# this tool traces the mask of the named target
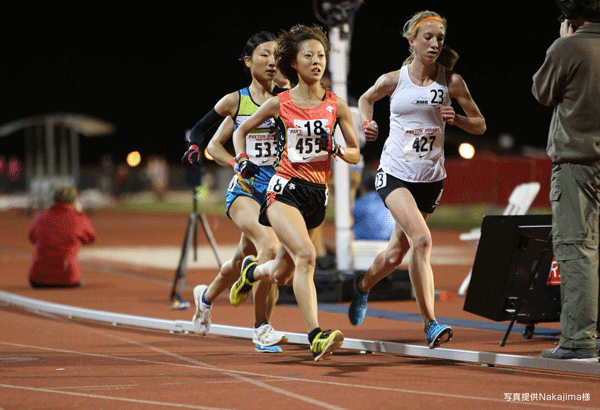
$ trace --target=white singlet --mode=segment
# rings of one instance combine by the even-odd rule
[[[407,182],[433,182],[441,180],[447,176],[444,166],[444,136],[445,124],[438,109],[434,108],[438,105],[450,105],[450,98],[446,81],[446,76],[444,67],[438,64],[437,77],[433,83],[423,87],[415,85],[409,77],[408,68],[405,64],[401,69],[397,86],[390,98],[390,132],[384,146],[380,163],[381,168],[388,174]]]

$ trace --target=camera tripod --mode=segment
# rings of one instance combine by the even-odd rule
[[[201,223],[206,236],[210,244],[219,268],[222,266],[218,251],[218,248],[210,227],[206,219],[205,215],[198,213],[198,192],[199,186],[195,186],[193,193],[193,211],[189,214],[188,223],[177,270],[175,275],[171,292],[170,299],[173,303],[173,308],[176,309],[186,308],[190,304],[182,300],[182,293],[185,283],[185,277],[188,259],[188,253],[191,245],[193,246],[194,256],[194,261],[197,261],[197,241],[198,221]]]

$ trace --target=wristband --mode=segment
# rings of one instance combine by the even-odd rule
[[[229,163],[229,167],[232,168],[234,168],[234,166],[236,162],[235,156],[234,158],[233,156]]]
[[[363,132],[364,130],[368,125],[368,124],[372,122],[373,120],[370,119],[368,120],[363,121],[362,126]]]
[[[243,158],[246,160],[249,160],[249,156],[245,153],[240,153],[234,158],[236,163],[237,162],[241,161],[239,160]]]

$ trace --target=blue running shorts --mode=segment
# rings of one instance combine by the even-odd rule
[[[234,175],[228,187],[226,194],[226,212],[230,219],[229,210],[231,205],[235,199],[241,196],[250,197],[257,201],[260,206],[265,201],[268,184],[275,171],[272,166],[259,167],[259,173],[252,178],[244,179],[237,174]]]

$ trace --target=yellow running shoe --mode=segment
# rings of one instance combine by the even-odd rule
[[[231,304],[235,306],[239,306],[243,304],[248,298],[251,292],[254,282],[249,282],[246,278],[247,273],[251,268],[252,272],[256,267],[258,265],[255,256],[250,255],[250,256],[245,257],[242,263],[242,267],[240,277],[234,284],[231,288],[229,298]]]
[[[316,336],[311,345],[311,350],[314,360],[317,361],[330,355],[342,345],[344,340],[344,337],[341,331],[337,330],[331,332],[329,331],[321,332]]]

